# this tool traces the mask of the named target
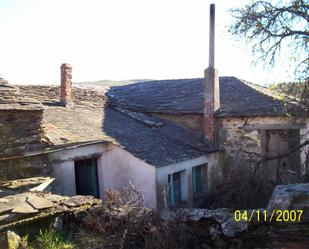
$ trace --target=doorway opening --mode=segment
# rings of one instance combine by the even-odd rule
[[[97,198],[99,198],[99,186],[98,182],[97,163],[97,158],[93,158],[89,159],[79,160],[74,162],[75,166],[75,170],[76,190],[76,194],[79,195],[91,195]]]

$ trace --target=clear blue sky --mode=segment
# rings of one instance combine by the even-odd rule
[[[229,35],[227,26],[232,20],[227,10],[231,8],[244,5],[248,0],[235,0],[231,1],[221,0],[214,1],[202,0],[64,0],[0,0],[0,74],[11,83],[36,84],[59,84],[60,78],[60,65],[65,62],[73,65],[73,82],[109,79],[117,80],[126,79],[162,79],[203,77],[203,70],[208,66],[208,33],[209,3],[216,3],[216,46],[215,63],[221,76],[228,76],[232,75],[255,83],[262,84],[289,80],[289,66],[283,59],[277,67],[271,70],[252,65],[251,49],[242,41],[237,41]]]

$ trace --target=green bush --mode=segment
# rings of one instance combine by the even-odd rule
[[[50,228],[51,229],[44,230],[40,230],[39,234],[36,236],[30,247],[27,248],[31,249],[75,249],[74,245],[69,242],[65,240],[64,236],[60,233]]]

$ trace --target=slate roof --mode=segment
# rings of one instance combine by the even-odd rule
[[[101,141],[110,142],[121,147],[133,155],[155,166],[162,166],[198,157],[217,150],[208,142],[204,140],[202,134],[194,132],[175,123],[145,114],[106,105],[106,98],[103,91],[75,88],[73,89],[74,103],[74,107],[63,107],[59,105],[59,86],[20,86],[19,89],[20,94],[30,97],[35,101],[42,104],[44,109],[43,114],[43,123],[46,134],[45,140],[49,142],[50,148],[59,148],[59,146],[69,145],[94,141]]]
[[[170,121],[165,120],[149,115],[150,112],[169,113],[203,113],[203,103],[204,95],[203,78],[191,79],[151,81],[116,87],[107,90],[73,88],[74,107],[63,107],[59,105],[59,86],[25,86],[15,87],[2,85],[9,94],[0,94],[0,108],[4,105],[36,106],[41,105],[43,109],[43,123],[46,134],[45,140],[49,145],[48,149],[99,141],[110,142],[121,147],[133,155],[155,166],[162,166],[198,157],[218,150],[210,143],[204,139],[202,135]],[[216,115],[224,117],[255,116],[265,116],[285,115],[286,111],[283,103],[269,94],[266,88],[251,84],[233,77],[220,77],[221,109]]]
[[[70,197],[57,195],[48,192],[34,191],[28,191],[26,192],[7,196],[0,198],[0,231],[4,231],[17,225],[24,225],[35,221],[42,220],[59,215],[67,213],[71,214],[85,211],[94,206],[100,205],[102,201],[91,196],[79,196],[81,195]]]
[[[26,178],[14,180],[4,181],[0,181],[0,198],[3,197],[29,191],[34,191],[38,190],[42,191],[48,189],[54,180],[54,178],[46,177],[34,177],[32,178]]]
[[[18,87],[12,86],[10,85],[6,82],[2,82],[0,78],[0,110],[39,110],[43,109],[39,102],[35,100],[28,96],[26,96],[22,93],[20,92]]]
[[[110,98],[110,104],[119,106],[137,111],[165,113],[203,113],[204,91],[204,78],[196,78],[194,79],[187,79],[165,80],[151,81],[122,86],[112,87],[107,94]],[[274,94],[270,92],[267,88],[263,87],[243,81],[234,77],[220,77],[220,89],[221,109],[216,114],[217,116],[228,117],[253,116],[279,116],[286,115],[287,110],[283,102],[276,98]],[[290,104],[288,109],[295,112],[301,109],[295,105]]]

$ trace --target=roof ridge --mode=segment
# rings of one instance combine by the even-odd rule
[[[208,144],[207,143],[205,143],[204,139],[197,138],[198,134],[191,130],[178,124],[171,121],[165,120],[161,120],[161,118],[151,116],[144,113],[132,111],[128,110],[124,108],[113,107],[112,109],[113,109],[122,113],[137,121],[142,123],[147,126],[151,128],[158,128],[160,129],[156,129],[156,131],[169,138],[173,140],[189,146],[195,149],[197,149],[203,152],[206,151],[210,152],[208,151],[210,150],[204,147]],[[190,142],[183,139],[178,138],[176,134],[174,132],[172,136],[167,132],[164,132],[164,123],[168,125],[174,126],[175,128],[180,129],[188,134],[189,132],[192,137],[190,138],[194,137],[200,141],[200,146],[197,146]],[[144,120],[144,117],[148,117],[146,118]],[[209,140],[208,143],[209,144],[210,144]],[[214,147],[214,151],[216,151],[215,149]]]
[[[163,122],[156,122],[149,119],[153,119],[154,118],[146,119],[142,118],[147,116],[146,115],[142,113],[138,112],[134,112],[123,108],[115,107],[113,107],[111,108],[119,112],[120,112],[137,121],[144,124],[145,125],[150,127],[154,127],[158,128],[162,126],[163,126]],[[150,115],[149,117],[151,117]]]

